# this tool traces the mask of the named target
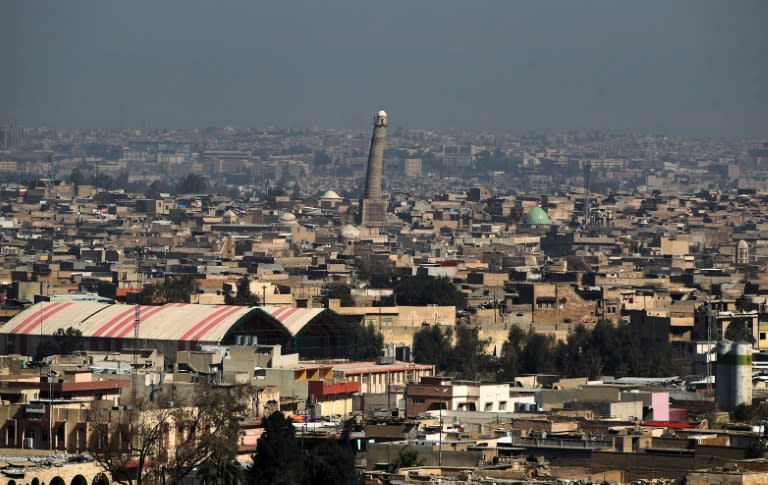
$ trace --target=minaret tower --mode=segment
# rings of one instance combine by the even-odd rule
[[[383,154],[388,123],[387,113],[381,109],[374,118],[374,128],[372,134],[367,166],[365,192],[364,197],[360,202],[360,225],[371,227],[384,225],[386,221],[387,201],[381,199]]]

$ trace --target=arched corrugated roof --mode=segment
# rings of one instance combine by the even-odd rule
[[[235,323],[251,312],[258,312],[276,320],[293,336],[297,335],[302,329],[325,309],[310,309],[287,307],[253,307],[175,303],[161,306],[141,306],[139,314],[139,334],[142,339],[159,340],[220,342]],[[132,338],[137,307],[133,305],[70,301],[66,302],[42,302],[24,310],[0,328],[0,334],[51,335],[59,329],[76,328],[87,338]]]

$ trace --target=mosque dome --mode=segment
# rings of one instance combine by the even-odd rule
[[[538,206],[535,206],[527,213],[525,219],[525,223],[529,225],[547,225],[551,224],[551,221],[545,210]]]
[[[328,190],[320,197],[323,199],[341,199],[341,198],[336,192],[332,190]]]
[[[296,216],[289,212],[285,212],[287,213],[283,213],[279,218],[279,221],[284,224],[296,224]]]
[[[341,235],[343,239],[348,240],[358,240],[360,237],[360,230],[356,227],[352,225],[348,224],[343,226],[341,230]]]
[[[747,242],[744,240],[739,240],[739,242],[737,244],[737,248],[741,250],[749,250],[749,246]]]

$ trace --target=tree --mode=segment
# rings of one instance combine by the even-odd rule
[[[57,344],[59,348],[59,353],[62,354],[67,355],[79,350],[83,350],[83,345],[82,332],[78,329],[70,326],[66,330],[59,328],[54,335],[54,340]]]
[[[359,482],[355,472],[355,453],[349,441],[325,440],[310,451],[305,460],[305,477],[304,484],[309,485],[323,485],[327,484],[354,485]]]
[[[114,179],[110,175],[103,173],[97,172],[92,174],[89,179],[89,184],[95,187],[106,189],[110,189],[114,184]]]
[[[428,305],[454,306],[458,309],[463,309],[466,305],[466,297],[447,277],[434,278],[404,277],[394,288],[395,297],[398,304],[403,305],[423,306]]]
[[[629,375],[651,377],[689,374],[690,370],[690,362],[668,342],[654,342],[649,339],[644,339],[639,329],[630,324],[622,323],[617,327],[608,321],[599,321],[593,329],[589,330],[581,324],[576,326],[568,336],[565,342],[558,345],[556,351],[556,370],[565,375],[572,376],[584,376],[595,378],[604,375],[624,376]]]
[[[40,343],[37,350],[35,360],[39,361],[48,356],[53,355],[67,355],[83,348],[82,331],[71,326],[66,329],[59,328],[53,335],[51,339],[47,339]]]
[[[239,423],[238,417],[244,411],[242,388],[220,388],[201,383],[193,396],[192,406],[175,409],[172,417],[177,429],[185,430],[160,469],[163,485],[178,485],[194,468],[202,467],[212,481],[207,483],[218,482],[224,484],[236,484],[239,480],[239,465],[235,459],[238,451]]]
[[[520,357],[520,367],[522,372],[527,373],[543,373],[552,372],[555,368],[552,359],[555,348],[555,340],[553,336],[537,333],[531,330],[526,336],[525,344],[522,355]]]
[[[114,476],[133,481],[138,485],[145,481],[167,485],[177,485],[195,469],[199,467],[211,474],[214,466],[230,475],[236,472],[231,468],[235,463],[239,430],[238,416],[243,412],[242,388],[222,388],[199,384],[190,400],[175,406],[163,399],[157,402],[136,401],[125,411],[93,407],[89,420],[94,429],[89,438],[89,451],[103,468]],[[237,483],[224,474],[218,473],[219,483]]]
[[[138,402],[127,411],[117,411],[107,408],[92,408],[88,421],[94,428],[89,441],[89,452],[103,469],[111,474],[116,481],[131,481],[137,485],[159,478],[153,472],[154,456],[158,455],[163,430],[170,423],[171,408],[153,407],[140,412]]]
[[[304,457],[301,449],[295,437],[295,429],[293,425],[280,411],[271,414],[263,420],[264,431],[257,443],[257,450],[253,458],[253,463],[247,472],[246,480],[249,485],[300,485],[304,478]]]
[[[436,371],[448,371],[449,359],[451,348],[452,332],[449,327],[444,330],[439,326],[435,325],[433,326],[425,326],[415,333],[413,339],[413,358],[416,363],[425,363],[434,364]]]
[[[79,168],[74,168],[76,169],[73,169],[69,176],[69,181],[76,186],[82,185],[85,181],[85,177]]]
[[[368,323],[367,326],[359,325],[356,330],[357,336],[357,359],[362,360],[368,360],[375,359],[382,355],[382,351],[384,343],[384,338],[382,334],[376,330],[373,323]]]
[[[328,286],[326,295],[324,297],[322,302],[324,307],[328,308],[328,303],[330,299],[339,299],[341,306],[354,306],[354,301],[351,296],[351,290],[348,285],[337,283],[333,283]]]
[[[205,177],[194,173],[189,173],[186,177],[179,181],[176,187],[176,192],[182,194],[199,193],[203,193],[207,191],[209,186],[208,181]]]
[[[230,290],[225,293],[225,304],[229,305],[248,306],[256,306],[260,304],[260,300],[258,296],[253,294],[250,289],[250,278],[246,275],[245,275],[239,279],[236,284],[236,292],[234,296]]]
[[[206,485],[239,485],[243,474],[242,468],[238,461],[227,454],[217,454],[213,456],[201,464],[197,473],[197,477],[203,480]]]
[[[502,345],[500,361],[501,368],[499,375],[499,380],[512,380],[520,374],[520,361],[524,346],[525,332],[518,325],[513,325],[509,331],[507,339]]]
[[[144,287],[139,297],[141,304],[156,305],[163,305],[169,303],[191,303],[191,296],[197,292],[198,285],[193,276],[177,276],[167,277],[162,283],[157,283]]]
[[[452,352],[449,353],[448,368],[453,371],[461,373],[460,376],[466,379],[475,380],[481,377],[487,377],[492,372],[491,363],[491,356],[485,353],[485,347],[489,344],[489,339],[481,340],[479,337],[479,328],[467,325],[456,325],[456,343]]]
[[[406,445],[399,451],[397,460],[394,464],[396,469],[413,467],[420,466],[424,463],[424,459],[420,456],[417,449],[409,445]]]
[[[556,347],[554,337],[550,335],[539,334],[530,329],[526,332],[518,326],[513,326],[508,333],[508,337],[502,347],[502,353],[500,361],[502,369],[501,375],[502,379],[513,379],[521,374],[551,372],[557,368],[551,356],[555,355]]]

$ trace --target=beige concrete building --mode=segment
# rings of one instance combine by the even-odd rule
[[[456,308],[452,306],[404,306],[382,307],[342,307],[339,299],[330,299],[328,305],[329,309],[340,315],[350,317],[359,317],[363,325],[371,324],[383,335],[385,344],[402,345],[412,345],[413,335],[425,325],[438,325],[450,328],[454,328],[456,321]]]

